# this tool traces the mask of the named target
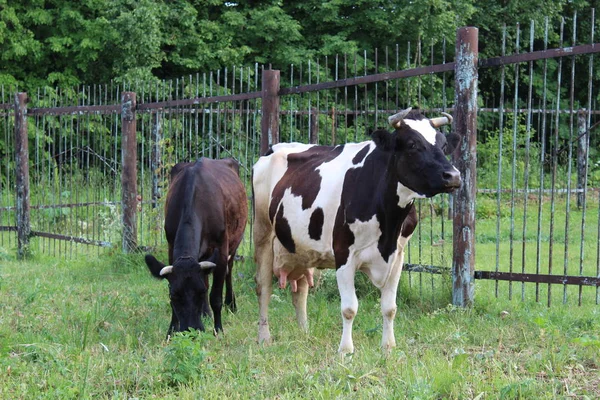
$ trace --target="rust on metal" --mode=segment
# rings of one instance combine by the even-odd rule
[[[591,54],[600,52],[600,44],[596,43],[594,44],[589,44],[560,48],[516,54],[515,55],[503,56],[479,60],[479,67],[485,68],[490,67],[495,67],[518,63],[523,63],[532,61],[556,58],[586,54]]]
[[[455,165],[461,174],[462,184],[453,196],[454,206],[453,231],[453,249],[454,253],[453,264],[453,304],[461,306],[469,306],[473,304],[474,288],[475,236],[476,161],[477,121],[477,88],[478,74],[477,70],[478,50],[478,29],[471,27],[458,29],[456,44],[455,99],[454,124],[454,131],[462,136],[460,147],[454,154]]]
[[[28,109],[28,114],[33,115],[73,115],[96,114],[100,115],[103,114],[111,114],[118,113],[121,109],[121,105],[98,105],[96,106],[74,106],[56,107],[34,108]]]
[[[498,272],[493,271],[475,271],[475,279],[484,279],[508,281],[525,282],[552,284],[574,285],[595,286],[600,286],[600,277],[582,276],[555,275],[545,274],[523,273]]]
[[[155,109],[159,109],[175,107],[189,106],[199,104],[203,104],[218,103],[239,101],[255,99],[261,98],[263,94],[262,92],[250,92],[246,93],[237,94],[205,97],[197,97],[189,99],[172,100],[159,102],[147,103],[141,103],[136,107],[140,111]]]
[[[261,155],[265,154],[270,146],[279,142],[279,121],[280,99],[278,95],[280,88],[280,70],[264,70],[262,74],[262,107],[261,130],[260,153]]]
[[[62,240],[82,244],[93,245],[103,247],[111,247],[114,245],[110,242],[104,241],[94,240],[78,237],[67,235],[58,234],[43,232],[36,231],[32,231],[30,236],[43,237],[53,239]]]
[[[288,88],[280,88],[279,95],[297,94],[330,89],[337,88],[349,87],[357,85],[373,83],[396,79],[414,77],[423,75],[454,71],[455,69],[455,63],[451,63],[441,64],[396,71],[343,79],[340,80],[292,87]]]

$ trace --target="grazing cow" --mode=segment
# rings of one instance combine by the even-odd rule
[[[257,268],[256,280],[259,303],[259,342],[269,342],[268,306],[272,291],[272,275],[278,276],[280,288],[285,288],[288,279],[291,283],[293,303],[300,328],[307,330],[306,304],[308,287],[313,285],[313,268],[335,268],[340,295],[343,331],[338,352],[353,353],[352,324],[359,307],[354,284],[356,270],[362,270],[381,291],[381,311],[383,315],[382,348],[387,349],[395,346],[393,323],[396,311],[396,294],[402,267],[405,247],[418,222],[413,200],[451,192],[461,185],[460,174],[445,157],[458,145],[460,138],[456,133],[445,136],[435,128],[453,121],[450,115],[427,120],[419,111],[410,108],[388,118],[395,131],[377,130],[372,135],[372,141],[331,146],[297,144],[276,144],[268,154],[260,158],[253,168],[253,184],[255,221],[253,230]]]
[[[231,278],[234,256],[243,236],[248,214],[246,193],[239,176],[239,165],[234,159],[215,160],[202,158],[194,163],[179,163],[171,169],[171,180],[165,206],[165,231],[168,244],[169,265],[166,266],[151,255],[147,255],[145,259],[147,266],[154,277],[168,280],[172,317],[168,334],[193,328],[205,331],[200,314],[209,315],[207,302],[208,282],[208,274],[212,269],[213,280],[210,295],[210,304],[213,313],[215,333],[222,331],[221,312],[223,297],[223,285],[226,284],[226,295],[225,302],[233,312],[236,307]]]

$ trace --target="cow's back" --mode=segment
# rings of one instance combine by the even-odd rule
[[[196,162],[184,163],[179,163],[171,170],[171,182],[165,210],[165,229],[168,237],[174,235],[181,224],[193,219],[198,219],[202,226],[211,230],[214,235],[226,231],[230,241],[240,243],[247,219],[247,199],[244,187],[239,177],[239,165],[234,159],[225,159],[215,160],[202,158]]]

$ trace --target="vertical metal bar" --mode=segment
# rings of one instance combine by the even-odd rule
[[[586,126],[591,128],[592,93],[593,71],[593,54],[590,54],[588,73],[588,109]],[[585,164],[586,166],[584,184],[584,192],[582,208],[582,215],[581,234],[582,242],[585,235],[585,225],[587,198],[587,183],[588,185],[587,175],[589,168],[589,152],[587,150]],[[594,43],[595,23],[595,9],[591,9],[590,43]],[[600,276],[600,231],[596,241],[597,251],[597,263],[596,276]],[[580,255],[580,275],[583,275],[583,263],[584,257],[583,246],[582,244]],[[585,147],[589,149],[591,133],[587,132]],[[596,304],[598,304],[600,299],[600,287],[596,286]],[[582,286],[579,286],[579,298],[581,304]],[[600,230],[600,211],[598,215]],[[600,206],[600,198],[599,200],[599,208]]]
[[[523,219],[522,242],[521,267],[521,273],[525,273],[526,259],[527,215],[528,207],[530,163],[530,144],[531,130],[532,108],[533,86],[533,62],[529,61],[529,78],[527,104],[526,136],[525,153],[524,189],[523,196]],[[530,42],[529,51],[533,53],[534,45],[534,39],[535,27],[533,19],[530,23]],[[521,287],[521,298],[523,302],[525,299],[525,282],[522,282]]]
[[[515,220],[515,202],[516,180],[517,146],[517,142],[519,99],[519,64],[515,64],[514,88],[513,109],[513,125],[512,148],[512,163],[511,186],[510,215],[509,252],[509,272],[513,274],[514,260],[514,242]],[[520,26],[517,22],[516,31],[515,50],[518,55],[520,49]],[[509,280],[509,299],[512,299],[513,286],[513,282]]]
[[[34,150],[35,154],[35,178],[37,181],[38,185],[42,186],[44,184],[42,179],[40,179],[41,175],[41,170],[42,166],[40,162],[40,136],[41,132],[45,132],[45,123],[46,113],[41,116],[36,116],[36,123],[35,146]],[[42,254],[45,250],[46,238],[39,238],[42,239],[38,241],[38,247],[41,247]],[[38,211],[37,216],[37,220],[34,222],[39,226],[43,226],[43,221],[40,220],[40,214]],[[38,98],[38,104],[42,104],[41,100],[42,98],[41,92],[38,88],[37,100]],[[40,201],[38,198],[37,203],[39,206]],[[34,188],[36,184],[36,181],[34,181]],[[44,87],[44,95],[46,91]]]
[[[455,93],[455,132],[462,134],[462,138],[456,165],[461,174],[463,183],[454,197],[454,205],[455,213],[453,223],[453,305],[468,306],[473,305],[474,287],[475,233],[476,161],[477,118],[478,44],[478,29],[473,27],[458,28],[456,42]]]
[[[378,125],[378,119],[379,115],[378,111],[379,107],[378,90],[378,82],[374,82],[374,108],[375,106],[374,114],[375,112],[374,119],[374,124],[373,126],[375,129]],[[375,59],[375,74],[379,73],[378,54],[378,49],[376,46],[374,55]],[[365,73],[366,75],[366,70]]]
[[[580,109],[577,114],[578,137],[577,154],[577,208],[582,209],[584,202],[584,198],[585,194],[584,189],[584,182],[587,177],[587,163],[586,165],[588,151],[587,142],[588,142],[587,123],[586,112],[584,109]]]
[[[448,201],[449,205],[448,209],[451,210],[452,198],[452,194],[447,196],[443,196],[441,206],[440,217],[441,215],[441,244],[442,242],[441,251],[441,265],[446,266],[445,251],[445,239],[446,237],[445,232],[446,226],[445,228],[446,213],[445,209],[446,201]],[[447,111],[447,86],[446,71],[442,75],[442,106],[444,111]],[[446,39],[444,36],[442,44],[442,64],[446,64]],[[449,220],[451,215],[449,214]]]
[[[569,129],[568,152],[567,179],[567,186],[565,212],[565,237],[564,260],[564,275],[568,276],[569,252],[569,241],[570,235],[569,231],[570,221],[570,215],[571,195],[572,181],[571,177],[572,171],[573,147],[574,127],[574,92],[575,70],[575,57],[571,56],[571,73],[569,103]],[[576,43],[576,38],[577,16],[576,11],[573,18],[573,31],[572,42],[574,46]],[[563,304],[566,304],[567,300],[567,293],[568,285],[564,284],[563,287]]]
[[[122,143],[122,149],[121,153],[122,163],[122,173],[121,177],[122,191],[122,248],[124,252],[131,252],[135,250],[137,246],[137,156],[136,129],[136,95],[132,92],[123,92],[121,99]]]
[[[278,94],[280,86],[280,70],[263,70],[262,77],[262,108],[261,131],[260,152],[262,156],[268,151],[269,145],[279,143],[279,117],[280,99]]]
[[[558,67],[556,103],[554,129],[554,142],[552,152],[552,170],[551,174],[552,178],[550,228],[549,238],[550,244],[549,253],[548,274],[552,275],[554,252],[554,226],[555,222],[556,194],[556,179],[558,163],[558,155],[560,119],[560,100],[562,71],[562,57],[558,62]],[[560,42],[559,47],[563,47],[564,22],[564,18],[561,18],[560,35]],[[552,302],[551,294],[552,290],[551,284],[548,284],[548,307],[550,307]]]
[[[28,255],[29,240],[31,228],[30,223],[30,198],[29,175],[29,152],[28,145],[27,102],[28,100],[27,93],[20,92],[15,95],[15,153],[16,175],[16,216],[18,243],[18,247],[17,251],[19,260],[24,258]]]
[[[538,195],[538,212],[537,235],[536,260],[536,274],[539,274],[541,270],[541,254],[542,250],[541,246],[542,230],[544,183],[545,172],[544,168],[546,148],[546,134],[547,114],[546,110],[547,104],[547,72],[548,62],[546,58],[544,61],[543,74],[543,83],[541,108],[542,112],[541,132],[540,167],[540,185]],[[547,50],[548,44],[548,29],[549,21],[547,17],[545,20],[544,46],[544,50]],[[536,302],[540,301],[539,283],[536,282],[535,287],[535,294]]]
[[[417,89],[418,87],[417,96],[417,104],[419,108],[422,108],[423,104],[422,99],[422,76],[418,74],[417,79]],[[416,66],[417,68],[421,67],[422,63],[422,42],[420,36],[419,39],[417,43],[417,55]]]

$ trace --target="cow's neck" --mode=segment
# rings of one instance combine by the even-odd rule
[[[199,223],[191,221],[182,221],[179,226],[175,239],[173,254],[173,258],[175,259],[182,257],[192,257],[198,260],[200,253],[200,246],[201,226]]]

